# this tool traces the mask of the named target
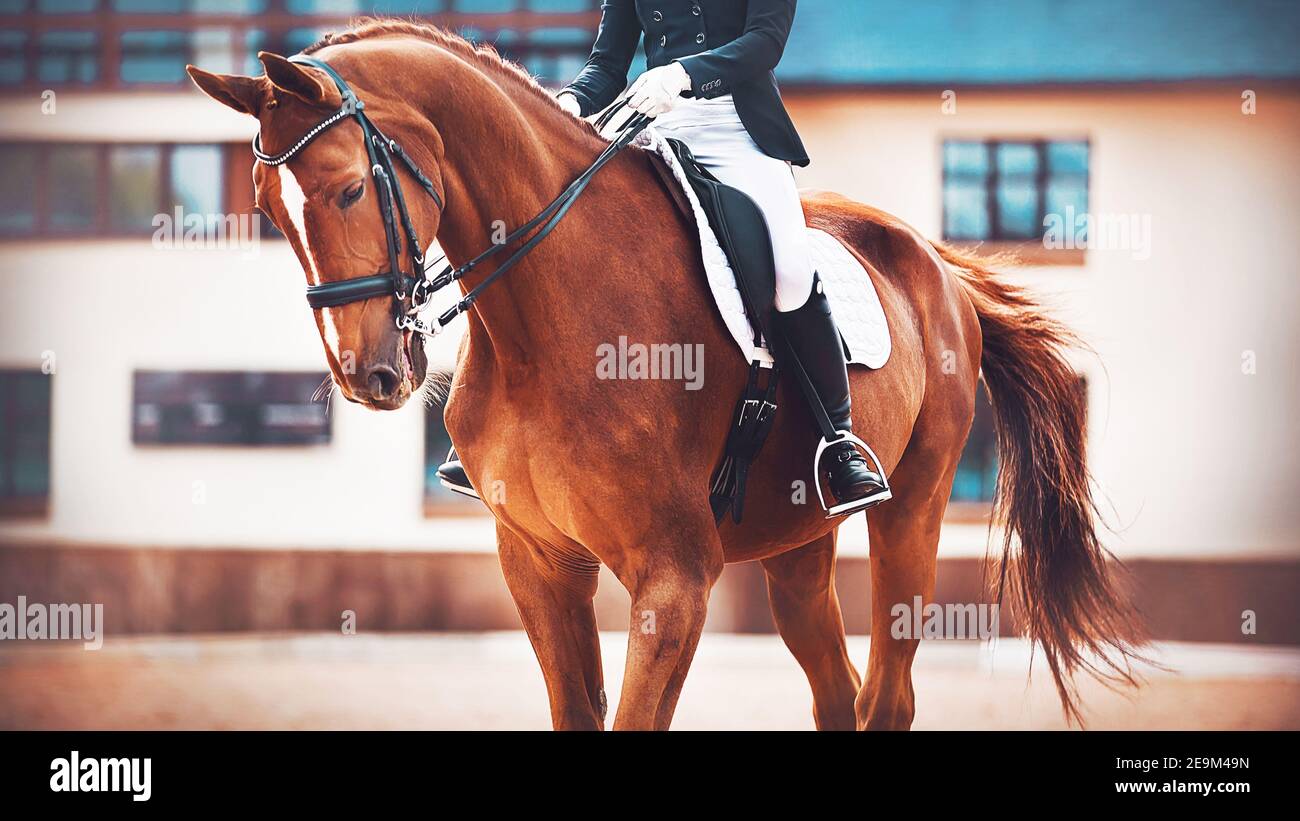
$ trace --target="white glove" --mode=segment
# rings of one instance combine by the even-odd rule
[[[581,109],[580,104],[575,95],[569,92],[561,92],[555,97],[561,108],[575,117],[581,117]]]
[[[640,113],[653,117],[669,111],[681,101],[680,93],[689,90],[691,85],[690,76],[678,62],[672,62],[663,66],[652,69],[641,74],[633,84],[628,93],[629,107]]]

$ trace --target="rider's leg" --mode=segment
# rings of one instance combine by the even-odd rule
[[[733,111],[710,114],[705,110],[684,118],[669,134],[686,142],[695,157],[722,182],[746,192],[762,210],[771,235],[776,267],[776,324],[807,373],[836,431],[852,433],[851,401],[844,350],[827,299],[811,266],[804,213],[789,163],[765,155],[752,140]],[[872,470],[862,453],[848,440],[830,446],[820,460],[833,495],[846,512],[863,509],[890,497],[884,479]]]
[[[846,365],[840,334],[833,321],[829,303],[822,289],[819,277],[814,273],[812,286],[804,304],[794,310],[776,313],[775,320],[781,334],[806,372],[835,430],[852,434],[851,399]],[[829,446],[822,457],[820,467],[824,469],[832,492],[839,505],[851,505],[842,512],[860,510],[888,499],[890,495],[883,478],[871,469],[863,455],[851,441],[843,440]]]

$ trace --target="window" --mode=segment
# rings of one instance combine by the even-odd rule
[[[81,13],[94,11],[100,0],[35,0],[36,10],[43,13],[52,14],[60,14]]]
[[[27,72],[24,51],[28,38],[25,32],[9,30],[0,30],[0,85],[18,85],[25,81]]]
[[[542,28],[531,32],[525,41],[498,42],[498,47],[505,57],[521,62],[530,73],[546,84],[557,85],[565,83],[578,73],[584,64],[591,45],[591,32],[581,28]]]
[[[956,472],[950,498],[949,516],[955,518],[977,518],[985,516],[994,497],[998,472],[998,457],[993,412],[984,382],[980,381],[977,387],[975,414],[971,429]],[[1086,377],[1078,376],[1076,389],[1086,404],[1087,396]]]
[[[945,240],[1029,242],[1043,239],[1046,217],[1055,213],[1072,225],[1074,215],[1083,215],[1088,207],[1089,142],[1080,141],[1012,140],[947,140],[943,147],[943,227]]]
[[[113,145],[108,149],[108,210],[111,230],[115,232],[144,234],[152,228],[154,217],[159,213],[161,205],[161,147],[156,145]]]
[[[244,14],[259,13],[266,10],[267,0],[111,0],[113,8],[117,12],[147,14],[153,13],[170,14],[181,14],[187,12],[233,14]]]
[[[93,146],[81,145],[59,145],[50,147],[49,152],[48,172],[49,226],[52,232],[86,233],[93,229],[96,218],[95,182],[97,174],[97,154]]]
[[[223,152],[219,145],[186,145],[175,147],[171,152],[169,170],[172,193],[171,204],[182,209],[185,215],[201,215],[206,225],[211,226],[220,222],[223,208]]]
[[[952,502],[975,503],[990,503],[994,496],[998,467],[997,454],[992,410],[984,384],[981,380],[977,387],[975,417],[957,469],[950,498]]]
[[[92,31],[60,31],[43,32],[38,41],[38,55],[37,77],[42,83],[59,84],[89,84],[99,79],[99,54],[98,35]]]
[[[258,446],[323,444],[330,442],[331,430],[325,402],[312,401],[327,374],[307,372],[200,372],[136,371],[133,380],[132,442],[139,445],[246,445]]]
[[[185,79],[184,67],[190,60],[189,34],[179,31],[128,31],[121,34],[120,47],[121,53],[120,76],[122,81],[129,84],[160,84],[179,83]]]
[[[443,404],[437,404],[426,409],[424,494],[426,513],[469,513],[486,511],[477,500],[449,490],[441,485],[435,471],[445,460],[452,443],[443,420]],[[450,384],[452,374],[444,374],[439,377],[446,384]]]
[[[179,207],[183,218],[191,222],[197,214],[209,229],[254,212],[251,176],[252,156],[247,144],[188,144],[0,143],[0,166],[6,173],[0,176],[0,238],[43,236],[152,236],[159,213],[173,217]],[[269,220],[261,219],[263,237],[276,236],[267,227]]]
[[[39,89],[92,84],[103,87],[162,86],[193,92],[183,70],[187,62],[218,72],[261,73],[255,55],[259,49],[290,55],[319,39],[323,32],[339,30],[361,15],[416,17],[500,46],[502,52],[552,84],[569,80],[588,55],[599,19],[601,0],[0,0],[0,16],[6,27],[0,31],[0,86],[27,86]]]
[[[0,515],[41,515],[47,511],[50,483],[50,441],[51,377],[37,370],[0,370]]]
[[[38,150],[35,146],[23,144],[0,145],[0,192],[0,235],[19,235],[28,234],[36,230],[37,218],[36,208],[32,192],[36,190]]]

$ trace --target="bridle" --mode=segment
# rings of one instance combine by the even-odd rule
[[[432,279],[426,275],[445,256],[426,265],[419,237],[415,230],[395,171],[394,158],[398,159],[442,212],[445,202],[430,180],[396,141],[386,136],[365,113],[365,105],[340,75],[324,61],[305,55],[294,55],[289,61],[321,70],[331,77],[342,97],[342,107],[315,126],[286,151],[273,156],[261,151],[260,134],[253,138],[252,149],[257,162],[275,168],[288,162],[325,131],[351,117],[362,130],[387,241],[388,272],[307,286],[306,297],[312,309],[323,309],[390,295],[394,298],[396,327],[431,337],[436,335],[459,314],[469,310],[483,290],[509,270],[555,228],[598,170],[633,139],[652,119],[638,113],[626,121],[593,163],[541,212],[488,249],[459,267],[448,264]],[[535,229],[539,230],[432,324],[418,317],[437,291],[466,276],[471,270]],[[595,125],[602,129],[626,103],[625,99],[606,112]],[[410,263],[410,273],[403,272],[400,259],[403,238]]]

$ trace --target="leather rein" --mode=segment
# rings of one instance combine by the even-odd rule
[[[486,288],[506,273],[556,227],[598,171],[650,123],[652,119],[638,113],[627,120],[593,162],[537,215],[461,266],[447,265],[433,278],[427,275],[445,256],[427,264],[395,171],[395,157],[441,210],[445,210],[443,200],[430,180],[396,141],[386,136],[365,113],[365,105],[336,70],[320,59],[296,54],[289,61],[321,70],[331,78],[343,98],[341,108],[312,128],[288,150],[274,156],[261,151],[260,134],[253,138],[252,149],[257,162],[275,168],[289,161],[325,131],[351,117],[362,129],[387,243],[389,270],[371,275],[307,286],[306,295],[311,309],[322,309],[389,295],[394,298],[396,327],[432,338],[457,316],[469,309]],[[453,306],[430,323],[418,317],[436,292],[457,281],[510,245],[536,229],[535,233]],[[599,132],[626,103],[625,99],[605,112],[595,125]],[[399,255],[404,240],[412,273],[403,272]]]

